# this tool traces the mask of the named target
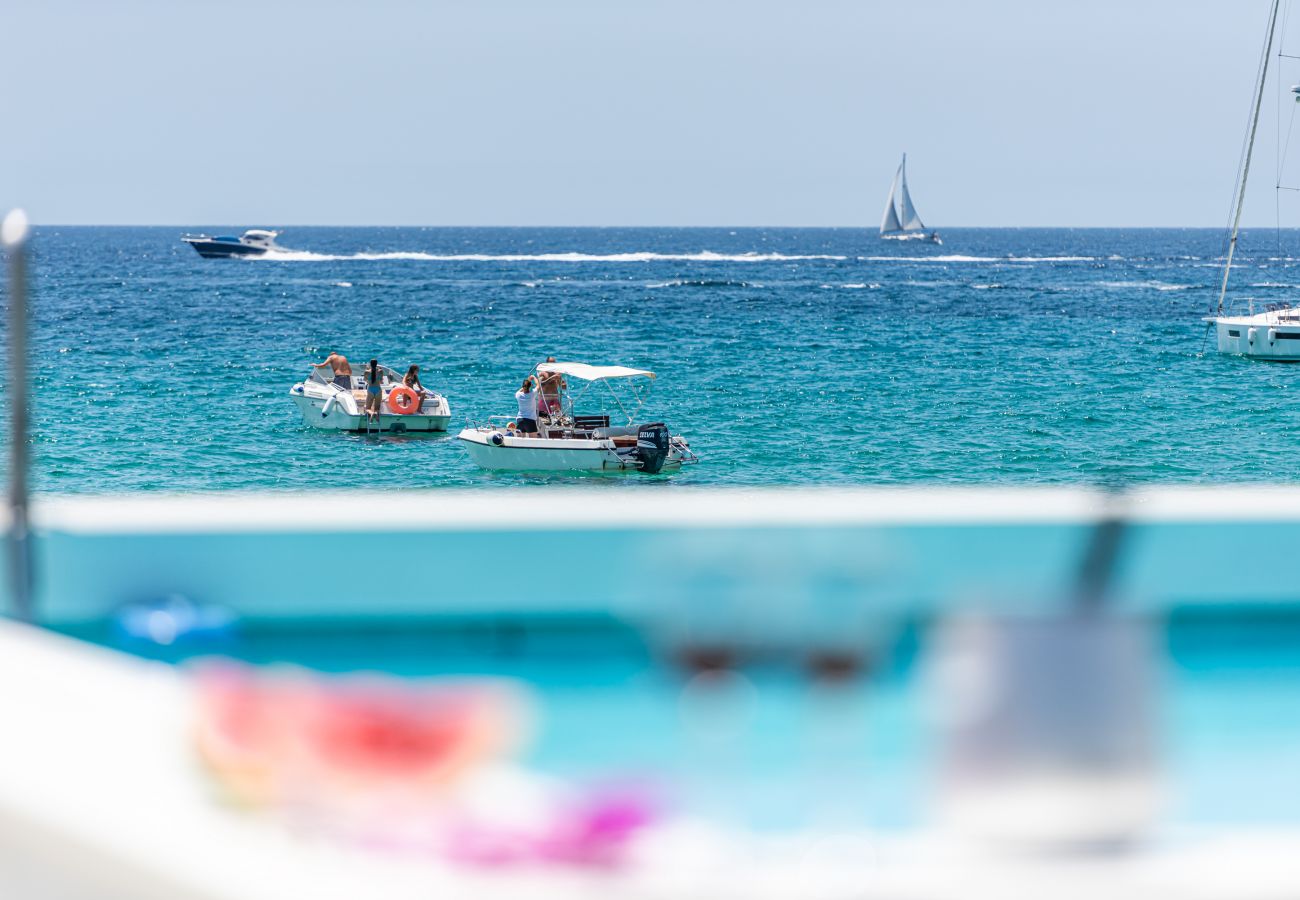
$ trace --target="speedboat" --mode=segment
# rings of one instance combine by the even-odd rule
[[[461,431],[459,436],[474,463],[489,470],[592,472],[640,472],[646,474],[674,471],[698,461],[685,438],[672,434],[664,423],[636,424],[655,377],[653,372],[619,366],[597,366],[574,362],[542,363],[533,370],[539,382],[555,386],[542,395],[549,412],[539,413],[537,434],[525,435],[515,430],[512,416],[495,416]],[[597,397],[608,399],[623,424],[612,424],[610,413],[579,414],[574,411],[584,403],[595,407]],[[569,379],[582,384],[575,390],[569,387]]]
[[[329,366],[313,366],[310,377],[290,388],[290,397],[299,409],[306,425],[325,430],[372,433],[446,432],[451,415],[448,400],[438,393],[429,391],[420,392],[404,386],[400,374],[380,365],[382,399],[377,422],[371,423],[364,411],[366,384],[363,377],[352,375],[349,390],[333,382],[333,373]]]
[[[251,229],[238,236],[182,235],[182,241],[190,245],[204,258],[224,258],[240,256],[259,256],[273,250],[283,250],[273,240],[281,233],[276,231],[257,229]]]

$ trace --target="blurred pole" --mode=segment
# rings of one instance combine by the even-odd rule
[[[20,208],[8,213],[0,227],[0,239],[9,261],[9,400],[11,409],[9,506],[10,520],[7,546],[13,614],[23,621],[32,621],[32,572],[28,512],[28,385],[26,247],[29,230],[27,216]]]
[[[1106,510],[1092,531],[1082,560],[1075,587],[1074,610],[1078,615],[1101,615],[1108,601],[1125,535],[1125,521],[1115,512],[1123,501],[1120,494],[1112,492],[1106,495]]]

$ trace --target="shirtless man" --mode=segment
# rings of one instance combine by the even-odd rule
[[[539,411],[544,414],[558,416],[561,411],[560,390],[567,386],[562,376],[558,373],[548,373],[541,376],[540,385]],[[548,356],[545,363],[556,363],[555,357]]]
[[[346,357],[336,352],[331,352],[324,362],[316,365],[316,367],[329,366],[333,373],[333,383],[346,391],[350,391],[352,386],[352,370]]]

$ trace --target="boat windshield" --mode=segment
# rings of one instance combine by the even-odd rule
[[[332,368],[327,364],[319,364],[313,366],[308,380],[321,384],[331,384],[334,376]],[[400,384],[403,378],[393,369],[380,365],[379,369],[381,378],[381,384]],[[359,377],[364,379],[366,366],[353,367],[353,378]]]

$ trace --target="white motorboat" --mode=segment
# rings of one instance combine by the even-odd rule
[[[182,241],[190,245],[204,258],[224,258],[244,256],[262,256],[268,252],[283,249],[275,243],[275,239],[281,232],[261,229],[249,229],[238,237],[227,235],[216,236],[202,235],[182,235]]]
[[[311,376],[290,388],[290,397],[300,410],[305,423],[313,427],[327,430],[370,433],[446,432],[451,415],[448,400],[438,393],[426,390],[422,392],[403,386],[400,374],[380,365],[382,400],[377,422],[370,422],[364,411],[366,391],[365,378],[354,374],[350,378],[350,385],[347,390],[333,380],[333,373],[329,366],[313,366]]]
[[[1217,348],[1220,352],[1239,355],[1253,359],[1279,361],[1300,361],[1300,305],[1271,303],[1257,312],[1254,300],[1246,298],[1246,311],[1234,312],[1226,301],[1234,254],[1237,244],[1256,135],[1279,16],[1280,0],[1271,0],[1271,13],[1253,101],[1253,106],[1232,214],[1232,227],[1215,313],[1205,319],[1207,326],[1215,328]],[[1300,102],[1300,84],[1291,90]],[[1278,190],[1291,189],[1279,183]],[[1279,161],[1278,179],[1282,169]]]
[[[938,232],[927,230],[912,202],[907,184],[906,171],[906,156],[905,153],[892,182],[880,230],[880,238],[891,240],[923,240],[942,245]]]
[[[539,381],[550,384],[549,414],[539,413],[537,435],[523,435],[514,428],[513,416],[492,416],[487,423],[466,428],[458,434],[474,463],[492,470],[588,472],[639,472],[647,474],[675,471],[698,460],[683,437],[672,434],[663,422],[636,424],[655,376],[651,371],[615,366],[595,366],[577,362],[542,363],[533,370]],[[574,411],[582,404],[595,409],[599,397],[611,411],[580,415]],[[621,424],[611,424],[611,412],[624,420]],[[575,390],[570,387],[569,379],[582,384]]]

